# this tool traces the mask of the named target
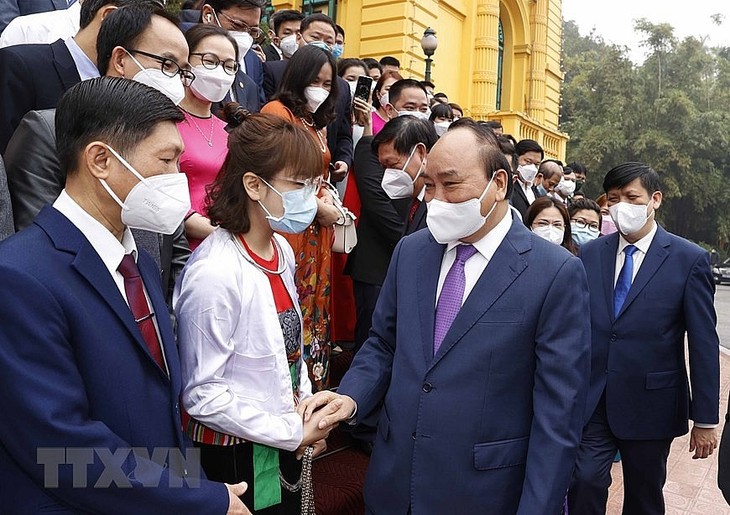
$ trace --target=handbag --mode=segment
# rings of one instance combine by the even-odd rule
[[[322,183],[332,195],[334,207],[340,212],[340,216],[333,226],[334,232],[334,241],[332,247],[332,252],[349,254],[357,244],[357,234],[355,222],[356,216],[348,209],[343,204],[335,187],[326,180]]]

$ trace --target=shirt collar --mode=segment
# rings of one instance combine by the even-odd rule
[[[652,228],[648,234],[633,244],[639,251],[646,255],[655,235],[657,231],[657,225],[656,221],[652,221]],[[619,233],[619,237],[618,254],[621,254],[624,250],[626,246],[631,244],[625,240],[624,236]]]
[[[121,242],[103,225],[82,208],[68,194],[64,188],[52,206],[59,211],[81,231],[100,257],[112,275],[116,273],[118,267],[124,255],[131,253],[137,261],[137,248],[133,237],[129,228],[125,228]]]
[[[85,80],[98,77],[100,76],[97,66],[91,60],[82,50],[72,37],[65,40],[65,43],[75,64],[81,80]]]
[[[425,197],[425,189],[426,191],[425,185],[417,196],[417,199],[422,202],[424,202],[423,201]]]
[[[493,256],[511,228],[512,220],[511,209],[508,209],[501,221],[481,239],[472,244],[483,257],[489,261]],[[448,243],[447,249],[447,253],[457,247],[461,242]]]

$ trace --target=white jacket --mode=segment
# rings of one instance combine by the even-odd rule
[[[282,332],[269,280],[264,273],[244,258],[242,246],[236,244],[231,233],[219,227],[196,249],[178,279],[172,300],[177,318],[183,388],[182,403],[189,415],[212,429],[250,441],[292,451],[300,446],[303,436],[303,421],[295,410],[291,381]],[[281,277],[292,298],[301,323],[301,314],[294,279],[294,254],[288,242],[281,236],[275,234],[287,266]],[[311,395],[311,386],[306,363],[300,358],[301,381],[300,400]]]

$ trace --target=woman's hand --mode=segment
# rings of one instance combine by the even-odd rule
[[[316,219],[319,224],[324,227],[332,227],[340,218],[342,216],[340,211],[333,205],[333,200],[330,193],[324,190],[322,197],[317,198],[318,209]]]
[[[360,98],[355,97],[353,104],[353,113],[356,124],[363,127],[367,127],[372,124],[371,105]]]

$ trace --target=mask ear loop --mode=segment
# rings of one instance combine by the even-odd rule
[[[145,178],[140,175],[126,160],[109,145],[105,146],[115,158],[131,173],[143,183],[149,186],[149,185]],[[129,208],[113,191],[104,179],[100,179],[101,184],[107,192],[123,210],[127,211]]]
[[[273,216],[271,213],[259,199],[258,203],[262,208],[265,212],[267,216],[266,218],[271,220],[275,222],[281,222],[285,216],[285,212],[282,216],[278,217]],[[273,191],[283,199],[283,195],[264,179],[259,176],[257,177]]]

